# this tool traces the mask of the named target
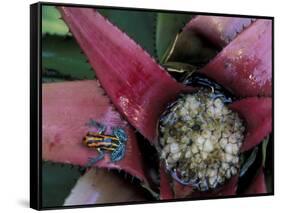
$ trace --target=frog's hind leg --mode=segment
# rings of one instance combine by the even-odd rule
[[[125,143],[128,139],[127,135],[124,129],[117,127],[113,128],[112,129],[113,135],[117,137],[119,144],[118,142],[118,146],[111,154],[111,161],[114,162],[121,160],[124,157],[126,149],[126,143]]]
[[[124,143],[120,143],[118,147],[111,153],[111,161],[114,162],[121,160],[125,156],[126,146]]]
[[[113,127],[115,128],[112,128],[113,135],[115,135],[121,143],[123,143],[127,141],[128,139],[128,137],[124,129],[117,127]]]
[[[90,157],[88,162],[86,163],[85,168],[90,168],[99,161],[103,159],[105,155],[103,151],[99,150],[98,149],[99,155],[96,157]]]

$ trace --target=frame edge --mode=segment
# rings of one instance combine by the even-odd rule
[[[40,77],[40,68],[39,70],[40,62],[40,33],[41,7],[41,3],[30,4],[30,208],[38,210],[42,209],[41,196],[41,171],[40,167],[41,162],[40,141],[42,140],[38,140],[40,136],[39,130],[40,124],[40,109],[40,88],[40,81],[38,80]]]

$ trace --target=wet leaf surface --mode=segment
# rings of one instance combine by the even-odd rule
[[[214,80],[222,85],[231,92],[238,97],[267,96],[271,96],[272,88],[272,26],[271,20],[261,19],[252,24],[231,42],[209,63],[200,70],[201,73]]]
[[[243,152],[249,150],[260,143],[265,137],[271,133],[272,129],[272,98],[259,98],[254,97],[242,99],[238,101],[233,102],[229,107],[234,111],[238,113],[244,120],[246,124],[246,133],[244,141],[241,150]]]

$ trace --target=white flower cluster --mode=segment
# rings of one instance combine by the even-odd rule
[[[242,122],[237,113],[233,112],[224,105],[223,101],[219,98],[213,98],[211,93],[204,91],[200,91],[196,93],[184,95],[178,99],[176,103],[165,114],[160,121],[160,143],[162,147],[161,154],[161,158],[165,160],[167,168],[171,171],[176,173],[182,183],[190,185],[202,191],[213,189],[222,184],[232,176],[237,174],[239,166],[239,151],[244,138],[243,133],[245,129]]]

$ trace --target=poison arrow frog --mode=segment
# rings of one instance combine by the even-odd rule
[[[85,167],[88,168],[104,158],[105,154],[105,152],[109,152],[110,154],[111,162],[115,162],[120,160],[124,158],[126,146],[127,136],[123,128],[117,127],[113,127],[112,130],[112,135],[107,135],[105,134],[106,128],[105,126],[93,120],[90,120],[90,122],[86,124],[89,126],[95,126],[98,130],[98,132],[95,132],[89,131],[83,139],[83,144],[87,146],[88,148],[95,149],[99,154],[97,157],[89,158],[89,160]]]

